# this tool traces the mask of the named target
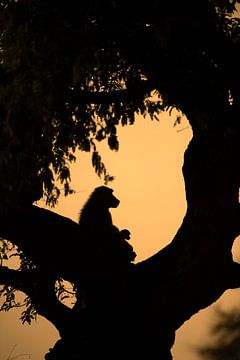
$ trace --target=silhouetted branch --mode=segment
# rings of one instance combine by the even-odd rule
[[[240,286],[240,264],[236,262],[233,262],[232,267],[231,278],[229,280],[229,288],[235,289],[233,288],[239,288]]]
[[[0,282],[3,286],[4,285],[12,286],[23,292],[28,293],[31,287],[31,283],[33,285],[36,278],[36,272],[34,271],[21,271],[10,269],[7,267],[0,267]]]
[[[137,269],[142,273],[147,280],[143,286],[154,285],[159,279],[159,290],[162,289],[162,293],[170,310],[168,318],[172,322],[175,329],[199,310],[211,304],[221,296],[226,289],[240,286],[240,265],[233,262],[231,250],[234,240],[238,234],[239,224],[238,184],[234,177],[237,171],[239,159],[237,153],[232,158],[232,162],[227,161],[226,154],[230,146],[235,144],[228,142],[224,143],[222,136],[216,133],[206,138],[200,137],[197,133],[186,151],[183,172],[185,180],[186,195],[188,203],[188,210],[181,226],[171,244],[157,254],[137,265]],[[178,314],[174,313],[178,308]],[[222,150],[225,145],[224,153]]]
[[[110,104],[114,103],[127,102],[138,99],[143,99],[146,93],[150,93],[150,91],[154,89],[152,85],[147,81],[144,81],[136,87],[129,89],[125,89],[113,91],[105,91],[97,92],[71,90],[69,94],[69,101],[77,105],[82,103],[91,104]]]
[[[11,210],[11,216],[2,214],[2,221],[0,227],[0,236],[10,241],[19,247],[19,250],[23,251],[26,257],[33,261],[34,265],[40,270],[49,271],[53,277],[58,278],[62,277],[67,280],[76,280],[76,276],[81,276],[81,275],[91,258],[91,246],[82,235],[80,231],[79,225],[75,222],[54,212],[35,206],[29,206],[24,208]],[[68,245],[71,240],[71,246]]]

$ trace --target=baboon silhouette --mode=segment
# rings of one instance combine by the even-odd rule
[[[117,288],[119,283],[126,277],[126,271],[129,267],[135,265],[132,263],[136,255],[131,245],[126,241],[130,239],[130,231],[125,229],[120,231],[113,223],[111,214],[109,208],[116,208],[120,202],[113,194],[113,190],[106,186],[101,186],[94,189],[92,193],[80,212],[79,222],[81,233],[85,240],[91,244],[92,260],[82,289],[85,297],[84,301],[87,305],[92,304],[96,304],[96,298],[100,304],[108,294],[110,288],[113,293],[113,288]]]
[[[88,200],[82,209],[80,213],[79,222],[79,226],[80,224],[82,230],[93,230],[93,226],[95,231],[99,233],[108,230],[112,225],[112,217],[109,208],[115,208],[119,205],[120,201],[113,195],[113,190],[105,186],[101,186],[94,189]]]
[[[130,231],[125,229],[120,231],[117,227],[113,225],[111,214],[109,210],[111,208],[116,208],[120,202],[113,194],[113,189],[106,186],[99,186],[93,191],[88,200],[80,212],[79,223],[81,230],[86,238],[97,248],[98,253],[109,260],[113,257],[115,261],[124,263],[133,261],[136,255],[133,251],[132,247],[126,240],[130,240]]]

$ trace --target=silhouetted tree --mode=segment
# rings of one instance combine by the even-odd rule
[[[0,282],[5,285],[6,307],[14,306],[15,288],[24,291],[28,297],[24,319],[29,322],[36,311],[54,324],[62,338],[45,358],[54,360],[67,359],[125,358],[166,360],[171,358],[170,349],[174,341],[175,331],[196,312],[212,303],[227,289],[239,286],[239,265],[233,262],[231,251],[233,241],[239,233],[239,158],[240,74],[239,70],[240,50],[239,19],[233,17],[237,0],[156,1],[145,2],[120,0],[89,1],[1,0],[0,5],[1,50],[0,73],[0,234],[3,239],[3,256],[9,249],[9,241],[19,247],[21,261],[21,271],[2,268],[0,272]],[[81,234],[77,223],[31,204],[44,196],[48,204],[55,204],[59,195],[56,178],[63,183],[66,196],[71,190],[69,164],[75,160],[75,150],[92,151],[92,163],[97,173],[108,181],[110,177],[97,150],[97,142],[107,138],[110,149],[118,150],[117,125],[133,124],[135,113],[154,115],[167,108],[177,108],[187,116],[193,129],[194,136],[185,154],[183,170],[188,208],[182,224],[171,244],[150,258],[137,264],[122,277],[118,273],[118,295],[106,299],[105,304],[90,309],[79,306],[71,310],[57,300],[54,283],[61,278],[72,280],[74,289],[91,269],[92,253],[91,245]],[[159,101],[151,101],[153,92],[158,95]]]

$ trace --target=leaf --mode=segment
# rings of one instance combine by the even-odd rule
[[[116,152],[119,148],[119,143],[116,135],[115,134],[111,134],[108,138],[108,144],[111,150],[116,150]]]

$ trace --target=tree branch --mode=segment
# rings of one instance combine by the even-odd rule
[[[69,93],[69,102],[78,105],[82,103],[87,104],[108,104],[125,102],[130,102],[137,99],[142,99],[145,95],[150,93],[150,91],[154,89],[152,85],[147,81],[142,81],[138,86],[131,89],[125,89],[113,91],[92,92],[88,91],[76,90],[71,90]]]
[[[240,287],[240,264],[235,262],[233,262],[232,266],[231,277],[229,279],[229,288],[233,289],[238,288]]]
[[[186,151],[183,171],[185,179],[185,184],[188,209],[182,225],[171,244],[155,255],[136,266],[136,271],[144,275],[145,282],[140,281],[142,286],[149,294],[149,307],[152,297],[151,292],[154,285],[154,297],[158,299],[159,303],[165,300],[162,306],[172,328],[176,330],[180,326],[195,313],[216,301],[227,289],[239,286],[240,265],[236,264],[232,261],[232,245],[235,238],[239,233],[238,173],[239,153],[232,153],[229,158],[229,152],[233,146],[232,142],[226,142],[223,136],[217,132],[210,137],[198,137],[197,133]],[[158,292],[156,289],[157,283],[159,283]]]
[[[10,269],[6,267],[0,267],[0,284],[5,285],[13,286],[14,288],[23,292],[30,297],[34,307],[38,314],[44,317],[52,323],[58,330],[62,336],[72,325],[73,315],[72,310],[63,305],[57,298],[55,294],[55,281],[47,275],[36,270],[26,271],[19,271]]]
[[[10,210],[8,214],[1,214],[0,236],[10,241],[19,247],[28,258],[32,260],[37,269],[46,271],[55,278],[61,277],[67,280],[75,281],[84,273],[85,269],[92,260],[91,252],[92,254],[91,244],[82,236],[79,225],[75,222],[54,212],[35,206],[29,206]],[[71,242],[71,246],[69,246],[69,238]]]
[[[29,289],[30,284],[33,283],[36,278],[36,271],[20,271],[14,270],[4,266],[3,266],[1,267],[0,268],[0,284],[5,285],[12,286],[17,289],[26,293],[28,292],[27,289]]]

